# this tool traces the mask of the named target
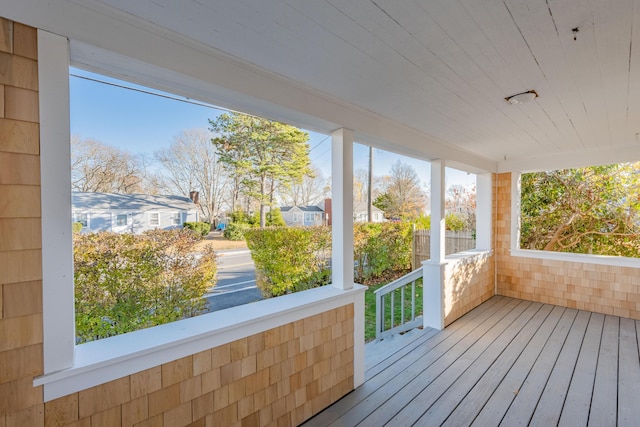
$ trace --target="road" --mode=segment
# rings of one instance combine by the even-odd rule
[[[215,311],[260,300],[262,297],[260,290],[256,287],[255,274],[255,267],[248,251],[238,251],[237,253],[231,252],[222,253],[218,257],[218,271],[217,275],[218,279],[217,283],[213,290],[206,295],[208,312]]]

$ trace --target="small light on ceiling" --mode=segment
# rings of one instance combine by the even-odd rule
[[[506,101],[511,104],[523,104],[529,102],[533,100],[539,96],[535,90],[530,90],[525,92],[524,92],[513,95],[505,98]]]

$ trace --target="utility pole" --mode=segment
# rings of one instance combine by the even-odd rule
[[[368,181],[368,222],[373,222],[373,208],[372,210],[373,204],[372,196],[373,194],[373,168],[374,156],[373,147],[369,145],[369,158]]]

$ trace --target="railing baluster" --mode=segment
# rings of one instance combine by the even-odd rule
[[[405,322],[405,306],[404,308],[405,302],[405,289],[406,285],[401,287],[401,324],[404,324]]]
[[[390,328],[392,328],[396,325],[394,323],[395,309],[395,292],[391,292],[391,319]]]
[[[415,299],[416,290],[415,292],[416,283],[416,280],[412,281],[411,303],[412,311],[412,315],[411,320],[413,320],[416,318],[415,313],[415,306],[416,308]]]

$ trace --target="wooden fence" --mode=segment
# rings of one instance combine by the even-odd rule
[[[445,231],[445,254],[447,255],[467,250],[474,249],[476,245],[476,241],[471,232],[461,232]],[[430,230],[414,230],[413,235],[412,269],[420,268],[421,262],[430,258]]]

